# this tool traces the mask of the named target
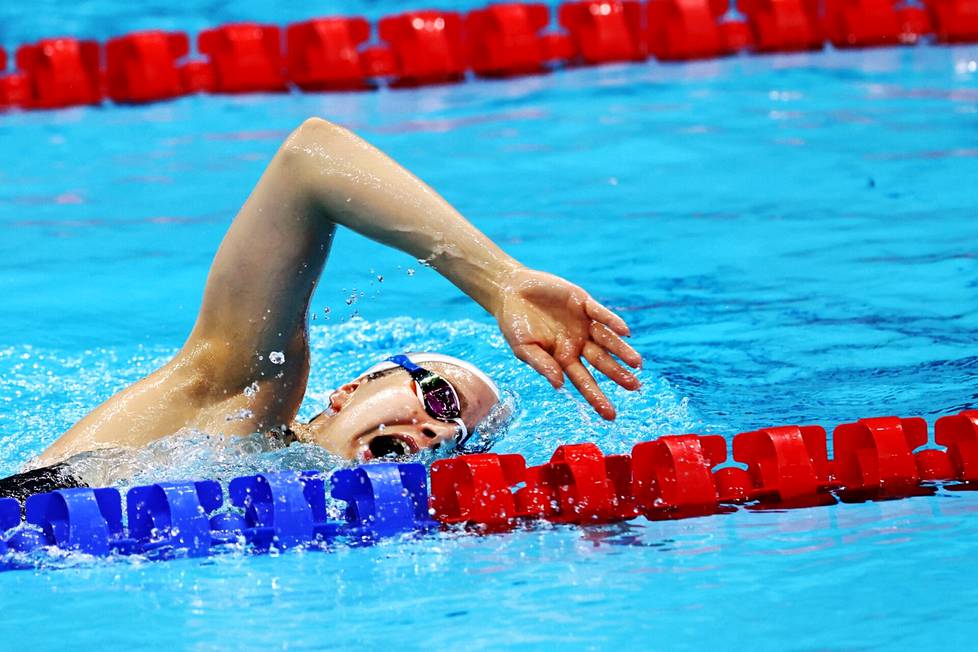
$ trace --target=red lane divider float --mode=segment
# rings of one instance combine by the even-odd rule
[[[933,31],[926,10],[922,7],[908,5],[900,7],[891,0],[827,0],[823,7],[822,24],[826,38],[836,47],[864,47],[881,45],[912,44]]]
[[[94,41],[81,41],[70,38],[43,39],[35,44],[21,46],[16,53],[17,67],[26,75],[28,92],[24,100],[24,108],[58,108],[76,105],[99,104],[103,98],[100,62],[100,45]]]
[[[738,504],[750,503],[749,509],[810,507],[845,502],[902,498],[935,493],[935,481],[965,483],[948,487],[978,488],[978,410],[939,419],[935,427],[935,442],[946,451],[929,444],[926,421],[919,418],[878,417],[840,425],[832,433],[834,458],[829,459],[826,432],[821,426],[780,426],[736,434],[732,440],[733,460],[748,468],[727,465],[727,441],[719,435],[668,435],[634,445],[631,455],[605,455],[592,443],[560,446],[547,464],[527,468],[522,455],[478,454],[436,461],[431,468],[431,510],[435,519],[444,524],[463,524],[493,531],[509,529],[525,519],[544,519],[555,523],[596,524],[622,521],[641,515],[653,520],[684,518],[733,511]]]
[[[549,463],[528,469],[527,486],[519,491],[525,493],[527,499],[517,499],[530,516],[542,517],[553,522],[581,524],[615,522],[632,518],[636,513],[631,491],[631,461],[628,455],[604,455],[595,444],[586,443],[560,446],[553,455]]]
[[[240,23],[202,31],[197,41],[199,52],[208,56],[214,78],[213,92],[224,93],[274,92],[287,90],[281,48],[281,33],[277,26],[248,23]]]
[[[760,52],[779,52],[821,49],[824,44],[819,26],[818,4],[817,0],[739,0],[738,7],[747,17],[755,38],[755,49]]]
[[[728,3],[724,0],[650,0],[647,5],[647,20],[650,51],[656,58],[664,60],[682,60],[715,57],[746,48],[752,40],[747,38],[746,23],[733,22],[723,29],[717,20],[728,12]],[[738,33],[733,24],[739,24],[742,29]]]
[[[645,60],[648,55],[646,38],[642,26],[642,8],[640,3],[632,0],[615,0],[602,2],[569,2],[561,5],[558,12],[559,23],[567,31],[577,54],[576,63],[591,64]]]
[[[898,41],[900,30],[899,20],[892,0],[826,0],[823,26],[827,39],[837,47],[855,47],[894,44]]]
[[[747,465],[752,484],[749,496],[763,503],[784,507],[800,507],[834,503],[835,499],[828,492],[834,486],[830,480],[825,430],[818,426],[784,426],[737,434],[733,440],[733,455],[735,460]]]
[[[317,18],[280,27],[247,23],[220,26],[200,32],[195,42],[201,58],[188,59],[191,39],[184,33],[149,31],[118,36],[105,44],[68,38],[46,39],[17,49],[17,71],[8,72],[7,54],[0,56],[0,107],[35,109],[100,104],[105,97],[120,103],[140,103],[165,100],[191,93],[281,92],[293,86],[306,91],[372,89],[384,84],[405,87],[461,81],[470,72],[483,78],[544,73],[558,65],[588,65],[645,60],[648,56],[677,61],[722,56],[742,51],[779,52],[820,49],[826,40],[838,47],[913,44],[933,33],[940,43],[978,42],[978,0],[929,0],[922,6],[899,0],[739,0],[736,5],[743,19],[730,11],[729,0],[570,0],[552,11],[546,4],[510,2],[472,10],[465,14],[435,10],[413,11],[381,18],[375,27],[362,17]]]
[[[861,419],[857,422],[838,426],[833,433],[833,447],[834,451],[833,474],[844,487],[841,495],[843,499],[856,499],[900,497],[917,493],[922,476],[912,450],[927,444],[928,439],[926,422],[921,418],[904,419],[893,417]]]
[[[371,71],[366,68],[358,48],[370,38],[370,25],[364,18],[323,18],[290,25],[286,31],[286,58],[289,79],[301,89],[309,91],[322,90],[357,90],[370,88],[368,80]]]
[[[395,62],[394,79],[390,84],[395,87],[406,87],[462,81],[466,72],[467,65],[461,16],[455,12],[417,11],[381,19],[378,25],[379,35],[388,45]]]
[[[721,491],[724,497],[731,497],[731,492],[722,490],[712,472],[713,468],[726,460],[726,441],[720,436],[703,436],[690,434],[664,436],[654,441],[637,444],[632,450],[632,489],[639,513],[651,519],[679,518],[712,514],[720,511]],[[742,478],[729,484],[743,486]]]
[[[106,81],[108,97],[119,103],[140,103],[163,100],[183,95],[186,91],[176,61],[189,53],[189,40],[186,34],[157,31],[147,31],[110,39],[106,45]]]
[[[519,455],[475,454],[436,461],[431,468],[431,507],[441,522],[451,524],[461,523],[482,525],[490,529],[504,529],[511,525],[517,517],[529,515],[527,511],[519,509],[512,489],[526,480],[526,465],[523,457]]]
[[[549,56],[547,42],[541,32],[550,22],[549,10],[545,4],[499,4],[469,12],[465,20],[465,29],[468,39],[468,55],[471,68],[476,75],[489,77],[544,73]]]

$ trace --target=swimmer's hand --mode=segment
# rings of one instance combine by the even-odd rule
[[[630,330],[622,318],[596,301],[583,289],[557,276],[521,267],[511,272],[502,285],[497,306],[494,312],[502,333],[516,356],[546,378],[555,389],[563,385],[565,375],[601,417],[612,421],[616,415],[615,408],[582,362],[582,358],[599,371],[625,389],[636,390],[641,386],[638,378],[619,363],[616,357],[635,369],[641,368],[642,356],[621,339],[630,335]]]

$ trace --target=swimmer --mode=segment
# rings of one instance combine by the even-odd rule
[[[337,226],[342,226],[427,262],[493,316],[514,354],[559,389],[566,378],[602,418],[615,419],[615,409],[583,362],[627,390],[639,389],[639,380],[627,367],[640,368],[641,356],[623,340],[631,334],[624,320],[568,280],[521,265],[480,232],[433,190],[380,151],[346,129],[312,117],[287,137],[229,228],[210,269],[199,314],[187,341],[169,363],[103,402],[59,438],[35,460],[36,469],[0,481],[0,494],[19,497],[63,487],[84,485],[65,460],[80,453],[108,447],[138,447],[185,429],[229,435],[261,434],[320,445],[337,456],[357,461],[463,443],[474,434],[500,399],[499,390],[487,375],[466,361],[431,353],[399,355],[386,359],[333,391],[325,410],[306,424],[295,421],[309,378],[308,315],[311,297],[326,263]],[[250,416],[228,421],[227,414]]]

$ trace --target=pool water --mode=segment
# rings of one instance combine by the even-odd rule
[[[511,357],[487,315],[418,261],[342,232],[313,303],[313,373],[301,416],[317,414],[331,388],[393,350],[433,348],[472,359],[500,379],[517,405],[517,417],[495,448],[540,464],[561,443],[595,441],[607,452],[628,452],[634,443],[668,433],[734,433],[772,424],[836,423],[889,414],[929,417],[977,407],[978,215],[978,48],[921,47],[579,69],[534,78],[379,93],[187,98],[161,105],[0,115],[4,160],[0,170],[0,284],[0,473],[14,473],[93,406],[162,363],[179,347],[193,323],[210,260],[228,224],[284,136],[308,115],[320,115],[353,128],[414,171],[523,263],[566,276],[627,317],[646,362],[639,394],[609,390],[621,417],[605,424],[568,391],[557,393]],[[414,648],[763,649],[865,649],[971,645],[978,599],[978,493],[941,491],[936,496],[886,502],[580,528],[539,525],[507,535],[441,534],[363,548],[253,556],[240,551],[208,559],[153,563],[130,558],[97,561],[72,556],[34,571],[0,573],[0,639],[8,649],[235,649]],[[184,435],[123,458],[139,480],[213,477],[334,463],[318,450]],[[105,482],[121,482],[119,457],[89,460]]]

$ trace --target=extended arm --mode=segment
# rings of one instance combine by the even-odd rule
[[[636,367],[641,358],[618,337],[628,333],[625,323],[576,286],[556,277],[526,269],[502,251],[433,190],[381,152],[347,130],[322,120],[310,119],[286,140],[232,225],[219,250],[209,276],[202,309],[186,349],[202,346],[222,352],[220,365],[214,366],[224,386],[244,386],[259,378],[271,379],[284,370],[286,377],[305,377],[308,369],[305,335],[307,304],[327,258],[335,225],[339,224],[426,261],[497,318],[514,352],[559,387],[566,374],[603,416],[613,417],[613,410],[579,360],[582,355],[611,378],[630,389],[638,386],[637,380],[608,355],[609,351]],[[285,351],[287,363],[301,366],[287,370],[269,365],[270,351]]]

